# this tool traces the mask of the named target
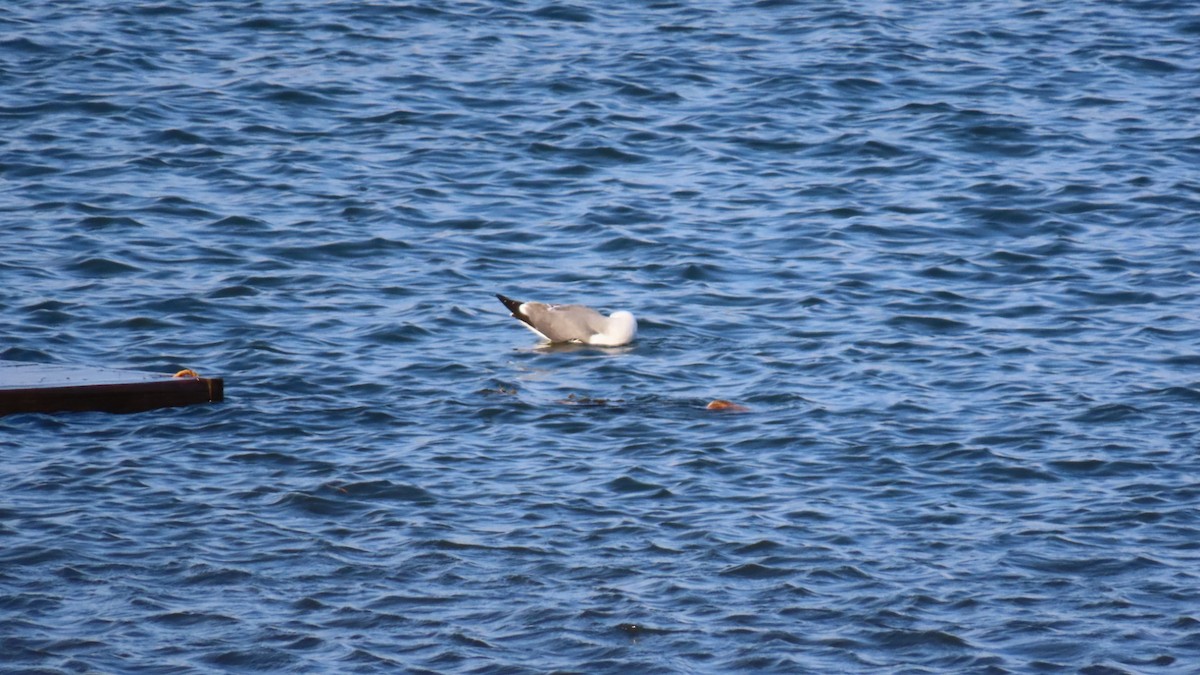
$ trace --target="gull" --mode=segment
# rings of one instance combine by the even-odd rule
[[[562,305],[517,301],[500,294],[495,294],[516,319],[544,340],[553,343],[578,343],[601,346],[619,346],[629,343],[636,336],[637,322],[633,315],[626,311],[617,311],[606,317],[597,311],[582,305]]]

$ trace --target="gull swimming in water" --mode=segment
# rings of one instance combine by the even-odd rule
[[[633,315],[626,311],[617,311],[606,317],[593,309],[580,305],[562,305],[517,301],[500,294],[495,295],[513,315],[526,327],[548,342],[557,343],[572,342],[600,346],[620,346],[631,342],[636,335],[637,323]]]

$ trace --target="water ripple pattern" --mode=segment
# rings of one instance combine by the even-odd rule
[[[7,672],[738,672],[1195,672],[1200,661],[1200,298],[1200,20],[1189,2],[708,2],[589,3],[542,0],[100,3],[8,2],[0,26],[0,358],[225,376],[226,403],[130,415],[20,415],[0,419],[0,670]],[[523,299],[580,302],[639,315],[639,341],[625,348],[541,350],[493,298],[495,291]],[[733,400],[749,412],[706,410],[711,399]]]

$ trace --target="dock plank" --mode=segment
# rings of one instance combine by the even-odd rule
[[[224,385],[222,378],[175,377],[170,374],[69,365],[0,361],[0,415],[35,412],[92,411],[128,413],[160,408],[223,401]]]

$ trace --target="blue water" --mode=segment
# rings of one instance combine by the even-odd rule
[[[651,2],[192,2],[15,2],[0,12],[0,359],[173,371],[185,367],[227,380],[225,403],[121,416],[90,413],[0,417],[0,668],[5,672],[641,672],[1197,672],[1200,659],[1200,18],[1191,2]],[[634,311],[641,335],[629,348],[540,350],[492,293]],[[713,398],[748,406],[746,413],[706,411]]]

